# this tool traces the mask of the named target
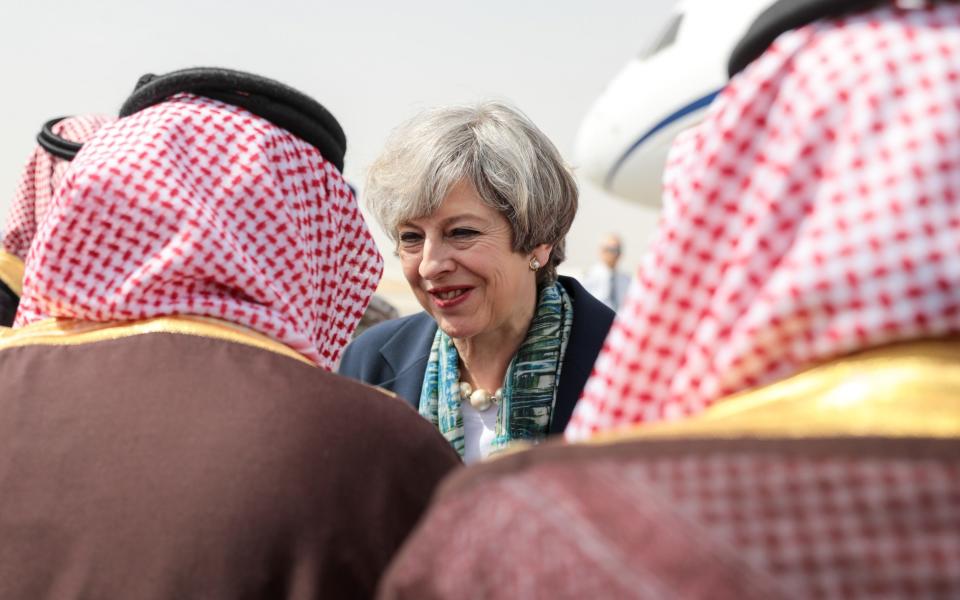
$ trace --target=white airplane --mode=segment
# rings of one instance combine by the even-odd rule
[[[575,148],[575,160],[584,176],[608,191],[626,199],[653,206],[660,206],[662,171],[670,144],[678,133],[702,120],[707,107],[727,81],[727,60],[733,48],[758,14],[770,4],[772,0],[688,0],[677,4],[675,10],[651,45],[620,72],[592,107],[580,127]]]

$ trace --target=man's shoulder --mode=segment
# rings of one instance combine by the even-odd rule
[[[582,284],[586,289],[595,294],[600,292],[608,286],[610,281],[611,271],[604,263],[596,263],[587,270],[583,275]]]
[[[609,275],[610,270],[605,264],[601,263],[593,263],[584,273],[584,280],[588,279],[602,277]]]

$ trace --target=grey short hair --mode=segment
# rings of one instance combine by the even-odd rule
[[[578,188],[570,170],[551,141],[519,110],[499,102],[485,102],[477,105],[436,108],[419,114],[393,131],[379,157],[369,168],[364,193],[366,204],[395,243],[400,224],[434,213],[453,186],[462,181],[470,181],[485,202],[506,217],[511,226],[513,251],[524,253],[541,244],[553,244],[550,260],[538,274],[541,284],[556,279],[556,267],[565,259],[565,238],[578,209]]]

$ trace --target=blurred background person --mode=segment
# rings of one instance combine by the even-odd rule
[[[398,393],[434,424],[469,464],[518,439],[537,441],[563,430],[591,369],[614,315],[572,278],[557,277],[556,268],[565,258],[565,237],[577,211],[579,190],[554,145],[521,112],[497,102],[472,106],[441,108],[422,113],[394,131],[381,155],[370,169],[365,192],[368,206],[394,241],[406,280],[425,312],[374,327],[347,347],[339,372]]]
[[[584,278],[583,285],[592,295],[600,300],[614,311],[618,310],[626,296],[627,289],[630,283],[630,274],[616,269],[622,254],[622,241],[619,235],[611,233],[604,238],[599,248],[600,262],[592,266]]]
[[[23,265],[39,224],[52,203],[55,191],[76,152],[100,127],[116,119],[102,115],[80,115],[52,120],[44,125],[38,137],[38,144],[31,152],[16,188],[0,241],[0,326],[9,326],[13,324],[22,289]]]
[[[354,338],[376,324],[400,317],[398,309],[384,298],[375,294],[371,298],[369,303],[362,317],[353,334]]]
[[[0,339],[0,480],[0,598],[370,598],[385,564],[416,521],[441,476],[461,463],[444,439],[408,406],[374,389],[329,373],[377,285],[383,263],[340,170],[346,138],[321,105],[284,85],[230,70],[193,70],[209,94],[238,98],[273,118],[287,120],[289,130],[241,107],[197,95],[171,94],[179,77],[144,78],[133,97],[150,98],[117,122],[100,129],[77,155],[30,249],[17,328]],[[315,132],[340,141],[339,152],[320,153]]]
[[[550,444],[466,470],[448,481],[387,576],[381,598],[459,598],[467,588],[475,598],[796,598],[953,597],[960,594],[960,300],[960,94],[960,4],[925,4],[910,10],[886,3],[863,10],[861,2],[780,1],[758,19],[730,59],[733,76],[702,124],[676,140],[667,165],[663,219],[623,310],[619,314],[568,431],[572,446]]]

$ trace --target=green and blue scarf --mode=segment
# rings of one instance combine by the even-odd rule
[[[524,340],[510,363],[505,377],[502,400],[497,408],[496,438],[493,443],[494,452],[514,440],[540,441],[545,438],[552,416],[561,369],[570,334],[573,317],[572,302],[563,287],[558,283],[546,285],[540,290],[534,316]],[[419,401],[419,413],[432,422],[462,457],[464,453],[464,427],[458,383],[460,379],[458,354],[451,338],[438,328],[432,344]]]

